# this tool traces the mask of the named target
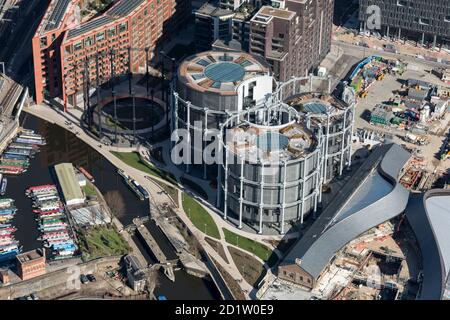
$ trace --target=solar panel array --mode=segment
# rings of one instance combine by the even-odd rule
[[[83,24],[78,28],[70,30],[68,34],[68,39],[76,37],[115,20],[115,18],[127,16],[141,4],[146,0],[121,0],[114,6],[102,16],[96,19]]]
[[[192,78],[197,84],[206,88],[208,87],[216,89],[228,90],[232,90],[234,85],[243,79],[248,72],[245,68],[253,65],[254,63],[242,56],[237,57],[226,54],[218,56],[217,59],[210,54],[205,57],[202,57],[193,63],[199,66],[195,68],[188,68],[188,72]]]
[[[69,4],[70,4],[71,0],[57,0],[54,9],[51,14],[48,20],[47,24],[45,28],[45,31],[49,31],[54,29],[58,27],[62,20]]]
[[[108,16],[103,16],[96,19],[90,21],[85,24],[81,25],[79,28],[71,29],[68,33],[68,39],[76,37],[99,27],[114,21],[114,19]]]
[[[112,16],[125,16],[129,14],[130,13],[142,3],[146,0],[128,0],[124,1],[121,1],[106,13]]]

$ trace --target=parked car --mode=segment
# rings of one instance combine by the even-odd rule
[[[366,48],[369,48],[369,45],[365,42],[362,41],[358,43],[358,45]]]
[[[92,274],[88,274],[87,277],[90,282],[95,282],[96,280],[95,276]]]
[[[391,44],[384,44],[383,47],[384,51],[392,53],[398,53],[398,52],[395,46]]]
[[[87,276],[83,274],[80,276],[80,280],[82,284],[90,283],[89,282],[89,280]]]

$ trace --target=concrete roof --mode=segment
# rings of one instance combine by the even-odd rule
[[[269,6],[264,6],[259,10],[258,14],[260,13],[265,15],[269,15],[273,16],[277,18],[285,19],[289,20],[295,17],[296,13],[292,11],[287,10],[277,9],[273,7]]]
[[[218,17],[231,16],[235,13],[233,11],[226,9],[220,8],[219,5],[218,1],[216,2],[211,1],[209,2],[205,2],[196,12],[196,13],[213,16],[214,17]]]
[[[286,265],[300,262],[300,267],[312,276],[317,279],[326,266],[336,253],[349,242],[370,229],[402,213],[405,209],[408,202],[409,193],[397,180],[400,172],[410,157],[410,153],[395,144],[381,146],[375,149],[369,157],[336,196],[332,204],[327,207],[315,223],[286,256],[281,264]],[[327,228],[328,222],[338,213],[342,210],[361,185],[369,182],[368,188],[376,189],[378,185],[370,184],[370,180],[366,179],[370,171],[377,166],[378,174],[392,184],[392,190],[380,198],[375,198],[372,203],[366,202],[362,208],[342,218],[330,227]]]
[[[422,254],[422,262],[423,280],[419,299],[426,300],[435,300],[442,299],[446,288],[446,280],[449,276],[450,260],[450,212],[448,209],[450,206],[450,190],[430,190],[423,194],[417,194],[413,196],[406,210],[406,215],[409,223],[414,232]]]
[[[71,163],[64,163],[55,165],[55,170],[62,192],[63,192],[66,203],[72,200],[83,199],[85,198],[79,185],[78,181],[76,177],[74,168]]]

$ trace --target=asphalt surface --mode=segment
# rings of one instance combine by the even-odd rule
[[[363,58],[371,55],[377,55],[393,59],[398,59],[407,62],[415,64],[423,65],[431,67],[448,67],[448,65],[441,63],[426,60],[403,54],[399,54],[382,51],[364,47],[340,41],[333,40],[332,44],[337,46],[343,49],[346,55],[351,55],[357,57]]]

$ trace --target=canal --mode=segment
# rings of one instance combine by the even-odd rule
[[[100,154],[67,130],[38,118],[24,113],[21,118],[21,126],[27,129],[31,129],[45,137],[48,145],[40,147],[40,152],[36,154],[34,158],[30,160],[30,165],[27,172],[18,176],[12,176],[8,180],[8,187],[5,197],[14,199],[18,210],[12,223],[17,229],[15,236],[22,246],[24,251],[42,247],[42,243],[37,240],[39,234],[34,215],[31,210],[31,200],[25,196],[25,190],[30,186],[46,184],[55,182],[52,172],[53,165],[63,162],[69,162],[77,166],[82,166],[94,176],[96,185],[103,195],[112,191],[118,191],[123,200],[125,208],[119,219],[124,226],[131,224],[134,217],[148,216],[149,210],[148,202],[139,200],[123,181],[112,164]],[[160,272],[159,285],[155,291],[156,295],[164,295],[170,299],[219,299],[219,294],[212,282],[188,275],[184,270],[175,271],[176,280],[174,284]],[[166,238],[153,222],[147,226],[162,249],[171,257],[175,256],[174,250]],[[141,249],[149,262],[153,262],[152,254],[147,252],[140,244]]]

